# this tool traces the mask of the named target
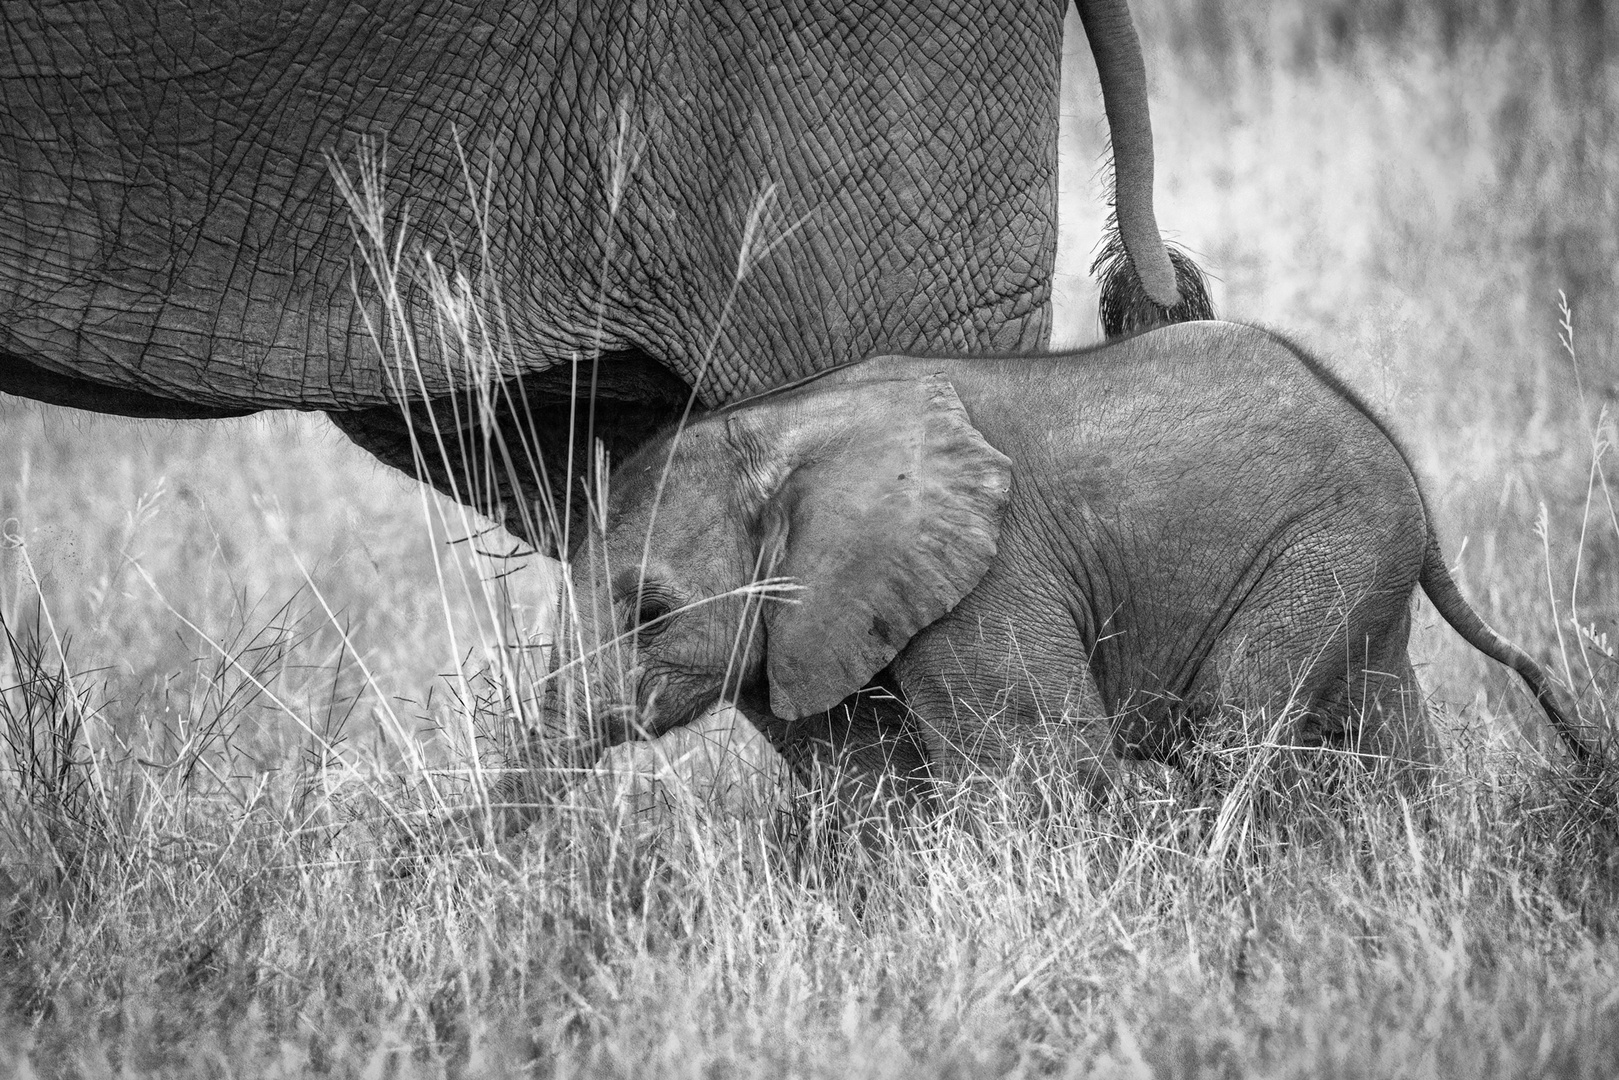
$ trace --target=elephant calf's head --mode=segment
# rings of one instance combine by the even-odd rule
[[[660,733],[691,720],[719,700],[767,701],[771,713],[790,720],[826,710],[866,684],[919,630],[946,614],[978,583],[995,554],[999,519],[1010,485],[1009,461],[980,437],[946,379],[936,377],[856,383],[821,380],[722,410],[654,440],[614,472],[606,512],[574,552],[571,568],[574,662],[563,670],[575,700],[607,741]]]

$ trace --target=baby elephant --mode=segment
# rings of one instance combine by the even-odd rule
[[[1297,714],[1293,740],[1424,765],[1435,751],[1407,652],[1411,598],[1419,582],[1447,622],[1479,650],[1518,671],[1577,755],[1592,753],[1553,698],[1544,670],[1487,626],[1462,598],[1447,570],[1411,466],[1379,421],[1317,363],[1275,335],[1240,325],[1190,322],[1075,354],[993,358],[878,357],[730,406],[656,438],[613,472],[606,510],[572,552],[573,633],[559,677],[560,711],[575,717],[570,746],[587,758],[623,738],[653,736],[692,720],[718,701],[733,701],[802,772],[830,753],[869,790],[999,768],[1018,740],[1059,724],[1077,746],[1074,764],[1104,789],[1125,757],[1168,759],[1214,707]]]

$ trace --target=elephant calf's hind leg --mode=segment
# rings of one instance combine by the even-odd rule
[[[1328,552],[1311,545],[1297,545],[1278,557],[1222,633],[1206,667],[1208,688],[1222,701],[1240,710],[1255,739],[1268,734],[1254,729],[1262,717],[1273,721],[1284,708],[1297,718],[1288,735],[1294,744],[1353,752],[1369,763],[1386,760],[1423,768],[1433,763],[1434,749],[1419,689],[1406,655],[1409,627],[1408,605],[1416,577],[1401,560],[1375,557],[1379,544],[1342,544]],[[1364,558],[1344,557],[1344,550],[1366,553]]]

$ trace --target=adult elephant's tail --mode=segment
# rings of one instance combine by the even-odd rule
[[[1203,273],[1185,252],[1160,240],[1157,245],[1172,268],[1177,291],[1176,302],[1166,307],[1155,299],[1144,283],[1116,225],[1110,222],[1106,241],[1093,262],[1091,272],[1101,279],[1099,315],[1104,339],[1110,340],[1180,322],[1215,319],[1215,314]]]
[[[1202,274],[1187,256],[1162,242],[1153,207],[1154,161],[1145,69],[1139,41],[1125,0],[1075,0],[1096,63],[1110,133],[1114,213],[1108,229],[1109,238],[1092,267],[1092,274],[1101,273],[1101,321],[1105,338],[1112,339],[1167,324],[1214,317]]]
[[[1479,651],[1516,671],[1527,685],[1550,721],[1574,756],[1582,765],[1606,765],[1606,757],[1600,741],[1595,745],[1586,738],[1590,728],[1565,712],[1554,697],[1548,673],[1524,651],[1502,637],[1482,619],[1461,594],[1445,563],[1437,539],[1430,526],[1420,579],[1423,589],[1448,624]]]

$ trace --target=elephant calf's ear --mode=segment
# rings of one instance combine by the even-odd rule
[[[813,388],[777,403],[760,419],[759,437],[783,449],[786,470],[766,510],[785,522],[787,534],[775,572],[803,586],[794,603],[771,603],[765,611],[771,711],[789,719],[824,711],[865,685],[918,631],[947,614],[979,582],[995,556],[1000,519],[1010,487],[1010,461],[981,438],[945,377],[931,377]]]

